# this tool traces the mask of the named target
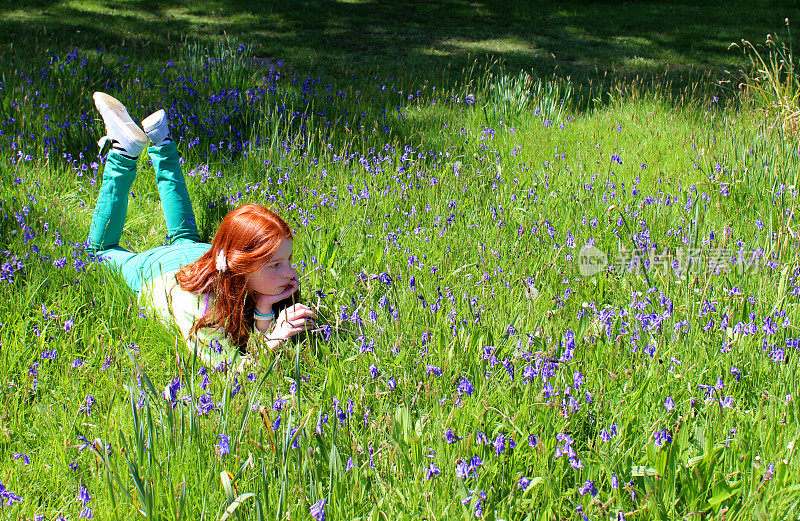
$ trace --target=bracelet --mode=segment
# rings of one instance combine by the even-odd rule
[[[270,314],[265,314],[261,313],[256,310],[254,312],[254,319],[257,320],[267,320],[272,319],[276,316],[275,315],[274,311],[269,313]]]

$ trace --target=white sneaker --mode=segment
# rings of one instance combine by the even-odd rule
[[[162,108],[146,118],[142,121],[142,126],[145,132],[154,146],[161,146],[171,141],[168,120],[166,113]]]
[[[132,119],[124,106],[120,101],[109,95],[101,92],[95,92],[93,96],[96,106],[102,117],[106,127],[106,134],[98,144],[102,147],[108,140],[112,140],[112,149],[123,154],[134,158],[140,155],[147,143],[147,136]]]

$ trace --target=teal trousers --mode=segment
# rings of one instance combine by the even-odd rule
[[[138,253],[130,252],[119,245],[127,215],[129,193],[136,175],[137,160],[128,158],[111,151],[106,159],[100,191],[93,215],[89,236],[91,246],[99,258],[120,272],[129,287],[137,293],[146,281],[163,273],[175,270],[198,259],[210,249],[210,244],[201,242],[184,177],[181,169],[176,145],[171,142],[161,146],[147,148],[154,167],[160,199],[169,237],[170,244]]]

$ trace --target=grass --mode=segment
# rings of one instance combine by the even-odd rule
[[[120,62],[122,34],[140,50],[184,27],[181,20],[206,18],[210,33],[231,22],[257,27],[252,10],[226,3],[215,19],[210,4],[175,8],[178,21],[160,22],[160,7],[120,3],[114,19],[135,11],[128,26],[103,21],[104,3],[41,4],[49,16],[97,10],[99,40],[114,42],[102,51],[76,52],[57,42],[54,55],[33,50],[4,77],[0,97],[0,438],[0,482],[23,499],[0,506],[1,518],[79,519],[90,508],[95,519],[308,519],[323,499],[326,519],[609,519],[624,511],[626,519],[784,519],[798,516],[797,407],[798,242],[794,215],[799,194],[797,142],[740,100],[721,101],[714,84],[683,84],[676,95],[669,77],[602,83],[530,80],[531,96],[519,98],[520,69],[473,61],[431,77],[412,67],[396,80],[386,53],[356,68],[306,76],[300,51],[270,70],[253,66],[254,40],[179,44],[169,50],[175,61]],[[148,313],[120,280],[93,261],[83,247],[103,169],[94,145],[102,130],[91,104],[91,92],[101,88],[119,96],[138,118],[163,105],[171,117],[202,234],[208,238],[227,210],[249,200],[271,205],[292,224],[305,295],[335,332],[327,339],[312,335],[239,374],[202,369],[171,331]],[[163,243],[165,234],[152,169],[144,157],[130,203],[126,240],[137,251]],[[388,14],[388,4],[315,4],[320,18],[302,21],[277,7],[265,8],[281,31],[334,25],[334,14],[362,6],[364,20]],[[611,5],[597,4],[584,11],[565,3],[563,17],[579,17],[574,34],[615,34],[592,20]],[[619,267],[588,277],[580,274],[581,249],[591,243]],[[652,261],[646,270],[625,270],[623,251],[639,248]],[[465,21],[492,27],[499,8],[478,5]],[[36,22],[37,10],[3,10],[3,20]],[[638,15],[619,21],[644,38]],[[78,13],[52,30],[63,39]],[[157,25],[147,35],[136,20],[146,15]],[[700,253],[704,265],[691,269],[685,255]],[[706,8],[689,6],[674,12],[704,13]],[[438,63],[410,53],[420,66]],[[307,47],[322,51],[322,35]],[[643,14],[663,8],[643,3]]]
[[[528,1],[511,3],[491,0],[476,2],[397,2],[379,1],[339,2],[314,0],[267,4],[241,0],[166,3],[147,0],[108,3],[95,0],[39,1],[17,7],[10,3],[0,9],[0,61],[25,58],[28,49],[41,53],[74,46],[87,53],[103,47],[111,60],[136,58],[137,64],[159,67],[176,56],[184,41],[199,41],[209,46],[223,34],[254,46],[252,55],[273,61],[280,59],[303,75],[346,78],[362,83],[375,74],[413,81],[420,76],[441,87],[463,79],[463,71],[477,61],[479,70],[500,59],[511,71],[532,70],[537,77],[570,76],[580,84],[606,79],[609,84],[643,75],[678,84],[676,91],[694,83],[727,78],[725,71],[736,71],[746,62],[740,53],[728,51],[728,45],[743,38],[756,42],[783,25],[784,18],[796,19],[800,13],[793,2],[678,2],[668,5],[658,2],[552,2]]]

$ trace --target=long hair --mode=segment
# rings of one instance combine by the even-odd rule
[[[175,276],[182,289],[197,294],[210,294],[209,307],[203,316],[197,319],[190,332],[195,333],[201,328],[210,327],[221,329],[234,345],[241,349],[246,346],[254,324],[253,313],[256,303],[248,295],[246,282],[247,275],[260,269],[276,252],[282,239],[292,239],[291,229],[277,214],[259,204],[243,204],[227,214],[213,238],[210,250],[193,263],[182,267]],[[285,307],[299,300],[299,289],[293,296],[273,305],[276,315]],[[216,261],[222,251],[226,259],[226,267],[224,271],[217,270]]]

